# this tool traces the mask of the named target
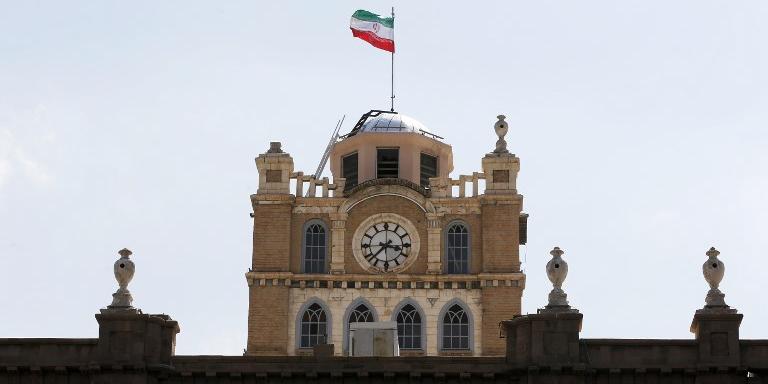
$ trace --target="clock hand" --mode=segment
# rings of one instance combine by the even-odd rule
[[[385,244],[382,242],[379,243],[379,244],[381,247],[378,251],[373,254],[374,258],[376,256],[384,250],[389,246],[389,242],[386,244]]]

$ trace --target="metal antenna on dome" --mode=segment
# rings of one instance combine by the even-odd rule
[[[330,155],[332,149],[339,137],[338,133],[342,125],[346,115],[343,115],[342,119],[339,120],[332,134],[328,144],[322,156],[317,169],[313,176],[315,179],[319,179],[326,165]]]

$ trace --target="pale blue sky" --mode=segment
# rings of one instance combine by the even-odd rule
[[[366,110],[389,106],[389,55],[351,37],[348,27],[350,14],[360,8],[383,13],[396,6],[396,109],[419,120],[453,145],[456,175],[480,170],[480,158],[493,148],[495,115],[505,113],[510,124],[509,148],[522,159],[518,185],[530,217],[524,267],[528,277],[523,310],[528,313],[545,304],[549,285],[543,270],[553,245],[563,247],[571,270],[565,285],[571,303],[584,313],[583,337],[691,338],[688,327],[708,288],[700,274],[705,251],[714,244],[728,268],[722,286],[727,302],[745,314],[741,335],[748,338],[768,338],[766,323],[768,184],[768,4],[764,1],[507,1],[474,3],[428,2],[251,2],[137,1],[45,2],[0,0],[0,305],[3,315],[0,337],[96,337],[97,327],[93,314],[109,303],[116,286],[111,269],[120,247],[132,248],[138,272],[131,286],[137,305],[146,312],[167,312],[182,324],[177,346],[180,354],[241,354],[246,342],[247,289],[244,274],[250,264],[251,230],[249,195],[257,190],[254,157],[278,139],[294,157],[297,170],[313,171],[336,120],[346,113],[345,131]]]

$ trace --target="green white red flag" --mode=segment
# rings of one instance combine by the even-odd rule
[[[376,14],[365,10],[357,10],[351,17],[350,27],[354,36],[366,41],[375,47],[390,52],[394,53],[395,49],[394,40],[394,17],[388,17],[383,18]]]

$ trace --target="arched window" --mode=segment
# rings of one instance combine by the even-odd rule
[[[342,343],[342,347],[345,354],[349,351],[349,344],[350,324],[357,322],[374,322],[379,320],[373,306],[368,301],[361,297],[351,303],[344,314],[345,321],[343,324],[344,339]]]
[[[312,220],[305,225],[302,255],[302,271],[305,273],[326,273],[327,233],[325,226],[320,220]]]
[[[445,263],[446,261],[446,273],[451,274],[464,274],[469,273],[469,262],[470,252],[469,231],[466,225],[460,222],[454,222],[449,225],[445,234],[446,240]]]
[[[323,344],[327,343],[328,329],[328,324],[326,312],[318,303],[313,303],[303,312],[300,325],[300,348],[311,348],[318,344]]]
[[[405,305],[398,311],[396,319],[397,325],[399,349],[415,350],[422,349],[422,321],[420,313],[411,303]]]
[[[372,312],[366,305],[361,303],[354,308],[351,312],[348,319],[348,323],[359,322],[374,322],[374,317]]]
[[[470,320],[469,316],[463,307],[458,304],[452,304],[444,314],[442,318],[441,348],[445,350],[470,350]]]

